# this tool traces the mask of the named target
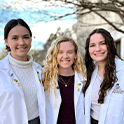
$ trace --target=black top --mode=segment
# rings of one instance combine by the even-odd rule
[[[76,124],[75,118],[74,103],[74,75],[72,76],[63,76],[59,75],[59,79],[58,84],[59,84],[60,92],[62,100],[62,103],[61,103],[59,112],[57,124]],[[67,83],[68,81],[68,84],[66,88],[65,86],[62,80],[63,80]]]

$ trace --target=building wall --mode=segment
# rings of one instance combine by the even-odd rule
[[[76,36],[76,38],[79,48],[81,52],[81,54],[85,53],[85,49],[84,48],[86,40],[88,36],[94,29],[99,28],[103,28],[111,32],[112,31],[116,31],[100,17],[97,15],[93,13],[90,14],[82,16],[78,16],[77,21],[78,22],[74,24],[73,27],[74,32]],[[120,20],[119,16],[118,15],[113,13],[114,12],[101,12],[105,17],[113,22],[123,23]]]
[[[121,54],[120,54],[122,59],[124,59],[124,37],[122,37],[121,40]]]
[[[111,30],[110,32],[113,38],[114,38],[115,44],[117,51],[120,51],[118,53],[123,60],[124,58],[124,34],[116,31],[117,30]],[[121,26],[120,29],[124,30],[124,26]]]

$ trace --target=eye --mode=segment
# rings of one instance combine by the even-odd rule
[[[90,45],[88,46],[90,47],[94,47],[96,45],[92,44]]]
[[[101,42],[101,45],[105,45],[106,43],[105,42]]]
[[[68,51],[69,54],[72,54],[72,51]]]
[[[19,38],[15,37],[12,37],[13,40],[17,40]]]
[[[31,37],[28,36],[24,36],[24,39],[29,39]]]
[[[60,51],[57,53],[61,54],[64,52]]]

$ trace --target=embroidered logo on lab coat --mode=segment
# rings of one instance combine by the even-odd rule
[[[124,90],[121,89],[118,83],[115,85],[115,88],[112,93],[114,93],[123,94],[124,92]]]

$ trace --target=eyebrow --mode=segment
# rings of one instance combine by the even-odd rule
[[[98,43],[104,42],[106,41],[104,40],[103,40]],[[91,44],[96,44],[94,43],[88,43]]]
[[[101,41],[99,42],[105,42],[105,40]]]
[[[22,36],[30,36],[30,34],[25,34]]]
[[[75,51],[71,49],[69,50],[66,51]],[[59,51],[64,51],[60,49],[59,49]]]
[[[24,36],[30,36],[30,34],[23,34],[25,35],[21,35]],[[13,35],[10,37],[19,36],[17,35]]]

